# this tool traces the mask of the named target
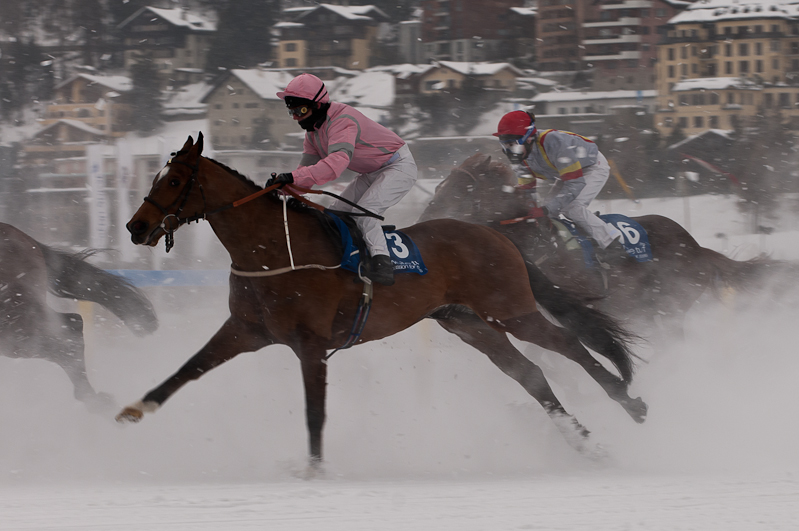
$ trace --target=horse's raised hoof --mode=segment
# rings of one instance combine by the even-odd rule
[[[123,423],[127,422],[136,423],[142,420],[144,412],[139,409],[131,406],[127,406],[118,414],[117,414],[115,418],[117,422]]]
[[[625,409],[628,413],[637,423],[641,424],[646,420],[648,409],[647,405],[639,396],[638,398],[626,400],[622,404]]]

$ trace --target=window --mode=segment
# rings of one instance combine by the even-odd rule
[[[660,9],[656,9],[656,17],[665,17],[667,16],[666,11],[666,9],[662,8],[658,8]]]
[[[256,102],[245,103],[245,108],[258,108],[259,106],[260,105]]]
[[[776,33],[779,32],[779,25],[771,25],[771,31],[772,33]]]
[[[682,47],[680,51],[680,57],[683,59],[687,59],[688,55],[687,51],[688,53],[687,47]]]
[[[763,71],[763,61],[761,60],[756,60],[755,63],[755,72],[758,73],[762,73]]]
[[[572,114],[579,114],[580,111],[579,107],[572,107]]]
[[[733,74],[733,63],[729,61],[725,62],[725,74]]]
[[[790,98],[790,94],[788,93],[780,93],[779,96],[779,107],[785,109],[783,108],[787,108],[791,107]]]
[[[683,76],[687,76],[687,64],[684,63],[680,65],[681,69],[681,75]]]
[[[675,76],[675,70],[674,65],[669,65],[668,68],[668,77],[670,78],[674,78]]]
[[[727,95],[727,104],[734,104],[734,93],[730,92],[728,92]]]
[[[755,42],[755,55],[763,55],[763,45],[761,42],[757,42],[756,44]]]
[[[772,60],[772,68],[776,70],[780,69],[779,68],[779,59],[775,58],[773,59]]]
[[[770,93],[766,93],[764,96],[764,106],[767,108],[772,108],[774,105],[774,95]]]
[[[694,63],[692,64],[691,65],[691,73],[693,74],[697,74],[698,72],[698,64]]]
[[[290,43],[285,43],[285,44],[284,48],[286,52],[293,52],[297,50],[297,44],[292,42],[288,42]]]
[[[693,94],[692,97],[692,104],[695,105],[704,105],[705,103],[705,96],[702,92],[697,94]]]
[[[695,116],[693,122],[694,120],[694,124],[693,124],[695,128],[703,128],[704,126],[704,118],[700,116]]]
[[[739,64],[739,73],[741,74],[745,74],[749,72],[749,62],[747,61],[740,61]]]
[[[678,126],[683,129],[688,127],[688,118],[686,117],[679,117],[678,120]]]
[[[285,66],[288,67],[294,67],[298,66],[297,59],[295,58],[287,58],[285,61]]]
[[[748,56],[749,54],[749,47],[748,43],[739,43],[738,50],[738,55],[741,56]]]
[[[727,57],[731,57],[732,55],[732,44],[727,43],[726,45],[725,43],[725,56]]]
[[[719,127],[719,123],[718,116],[710,116],[708,120],[708,125],[710,128],[714,128],[714,129]]]
[[[791,42],[790,44],[791,54],[794,55],[799,54],[799,42]]]
[[[719,104],[719,94],[714,92],[709,95],[709,100],[711,105],[715,105]]]
[[[757,34],[761,34],[763,31],[763,26],[761,25],[755,25],[755,30],[753,31]]]
[[[669,61],[673,61],[675,58],[675,53],[674,48],[668,48],[668,59]]]
[[[558,110],[558,114],[564,115],[567,114],[567,109],[564,107],[559,107]]]
[[[780,50],[780,41],[778,40],[771,40],[770,43],[770,51],[775,52],[779,52]]]

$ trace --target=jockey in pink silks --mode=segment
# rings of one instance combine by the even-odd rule
[[[399,136],[346,104],[331,102],[325,84],[314,75],[305,73],[298,76],[289,83],[285,91],[278,92],[277,96],[285,101],[291,115],[306,132],[302,158],[297,169],[290,173],[280,173],[266,184],[284,183],[307,187],[324,184],[339,178],[346,168],[358,174],[340,195],[344,198],[380,216],[390,207],[398,203],[413,187],[417,179],[417,167],[409,148]],[[367,216],[357,216],[357,223],[363,234],[371,256],[364,276],[383,285],[392,285],[394,281],[393,265],[389,256],[388,247],[379,219]],[[352,212],[356,209],[338,200],[329,206],[330,210]]]

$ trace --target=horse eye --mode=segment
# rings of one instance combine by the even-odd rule
[[[170,186],[176,187],[180,185],[180,181],[177,179],[173,179],[169,181]]]

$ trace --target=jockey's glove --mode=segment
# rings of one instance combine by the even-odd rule
[[[266,186],[267,187],[277,184],[282,186],[288,184],[293,184],[294,180],[292,173],[282,173],[278,174],[272,173],[272,177],[267,181]]]
[[[528,216],[534,218],[544,218],[549,216],[548,210],[544,207],[534,207],[528,212]]]

